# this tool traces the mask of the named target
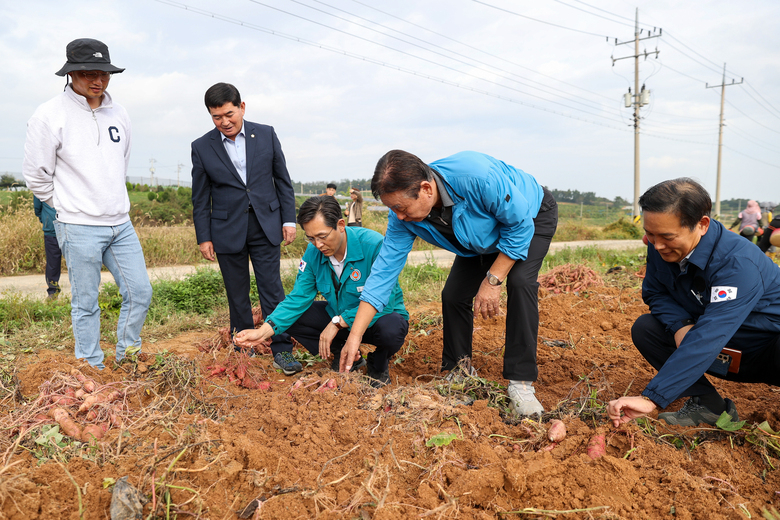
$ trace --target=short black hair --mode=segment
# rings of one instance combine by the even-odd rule
[[[413,199],[417,199],[419,194],[420,186],[423,181],[433,181],[431,170],[419,157],[402,150],[390,150],[377,163],[371,184],[371,192],[378,201],[384,194],[400,192]]]
[[[337,190],[337,185],[333,183],[329,183],[328,185],[327,183],[326,189],[329,188],[333,188],[331,189]]]
[[[643,212],[662,213],[673,213],[680,219],[680,225],[686,227],[690,230],[694,229],[704,216],[710,216],[712,205],[711,199],[705,188],[692,179],[685,177],[661,182],[648,189],[639,199],[639,204]]]
[[[214,108],[219,108],[228,103],[231,103],[237,107],[240,107],[241,103],[241,97],[237,88],[231,84],[227,83],[217,83],[209,88],[205,94],[204,99],[207,109]]]
[[[338,222],[342,217],[342,212],[341,207],[334,197],[326,195],[322,195],[312,197],[303,202],[300,207],[297,218],[297,222],[301,227],[315,219],[317,215],[321,215],[326,225],[332,228],[336,228]]]

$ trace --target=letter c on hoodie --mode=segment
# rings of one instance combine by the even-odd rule
[[[112,126],[108,128],[110,139],[114,142],[120,142],[120,139],[118,127]],[[115,134],[116,131],[116,136]]]

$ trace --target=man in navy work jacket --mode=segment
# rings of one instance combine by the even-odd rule
[[[620,397],[608,404],[608,413],[615,426],[667,406],[679,397],[690,397],[679,411],[659,414],[659,418],[671,424],[694,426],[700,423],[713,425],[725,410],[736,422],[738,415],[735,404],[729,399],[722,398],[705,374],[732,381],[780,385],[780,269],[753,244],[726,230],[722,224],[710,218],[711,200],[705,189],[692,179],[682,178],[663,182],[649,189],[640,199],[648,245],[647,273],[643,285],[643,298],[652,312],[639,317],[632,329],[632,338],[638,350],[658,372],[639,397]]]
[[[243,347],[256,346],[275,334],[286,331],[311,352],[327,359],[332,352],[334,356],[331,368],[338,371],[342,347],[347,338],[357,310],[360,296],[382,244],[382,235],[370,229],[347,226],[341,215],[341,207],[334,197],[325,195],[310,198],[301,205],[298,216],[298,222],[304,230],[310,243],[304,254],[293,290],[268,317],[262,328],[240,331],[235,338],[236,344]],[[397,282],[391,285],[388,304],[374,316],[361,338],[362,342],[375,345],[377,350],[368,354],[367,359],[355,356],[350,363],[352,372],[367,364],[367,374],[373,387],[389,384],[389,360],[403,345],[408,329],[408,314],[404,306],[401,288]],[[318,292],[324,297],[326,301],[314,301]]]
[[[290,244],[295,238],[295,208],[294,193],[281,146],[273,127],[244,121],[245,106],[236,87],[226,83],[218,83],[206,90],[205,101],[215,128],[192,143],[192,187],[193,217],[197,240],[202,256],[210,261],[218,260],[226,289],[230,315],[230,327],[233,332],[254,327],[249,291],[250,281],[248,262],[250,257],[254,269],[263,318],[271,313],[284,296],[280,275],[280,243]],[[275,366],[289,376],[303,369],[292,355],[292,345],[288,336],[274,337],[271,344]]]
[[[538,273],[557,226],[557,205],[552,195],[529,174],[491,156],[471,151],[463,152],[426,164],[416,156],[403,150],[391,150],[378,161],[371,184],[372,193],[390,209],[384,244],[361,297],[361,303],[349,338],[342,352],[342,370],[348,370],[351,363],[350,356],[357,351],[362,331],[375,312],[381,312],[388,300],[389,288],[396,282],[416,237],[455,253],[456,257],[442,293],[443,337],[442,370],[447,370],[449,379],[461,377],[454,369],[463,361],[472,376],[476,373],[471,365],[473,322],[474,313],[489,317],[498,315],[501,287],[507,281],[507,312],[503,375],[509,382],[507,391],[514,411],[520,415],[543,414],[543,406],[536,397],[533,384],[538,376],[536,357],[538,325]]]

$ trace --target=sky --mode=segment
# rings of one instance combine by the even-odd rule
[[[532,0],[151,0],[74,2],[70,0],[36,0],[34,10],[25,2],[0,3],[1,108],[4,120],[0,134],[0,172],[21,176],[26,124],[36,107],[61,92],[65,81],[54,74],[65,62],[65,47],[72,39],[90,37],[107,43],[113,65],[128,69],[112,78],[108,91],[129,112],[133,125],[133,147],[128,176],[149,179],[152,158],[158,179],[190,180],[190,143],[214,127],[202,100],[205,89],[221,80],[236,85],[246,103],[246,119],[273,126],[281,142],[293,182],[370,178],[377,161],[388,149],[406,149],[428,162],[465,150],[484,152],[531,174],[548,188],[592,191],[601,197],[634,199],[634,146],[633,109],[624,107],[624,93],[634,89],[634,58],[613,60],[634,55],[634,20],[638,9],[641,32],[639,80],[650,91],[649,102],[640,109],[640,192],[663,180],[687,175],[701,182],[715,198],[721,87],[723,70],[726,65],[721,197],[780,201],[780,4],[777,0],[687,0]]]

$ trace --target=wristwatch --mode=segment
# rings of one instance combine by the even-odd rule
[[[345,327],[341,325],[341,319],[342,319],[340,315],[337,315],[332,318],[331,323],[332,323],[339,329],[343,329],[347,327]]]
[[[498,279],[495,275],[491,274],[489,270],[486,275],[488,283],[493,286],[500,286],[503,282],[504,281]]]

